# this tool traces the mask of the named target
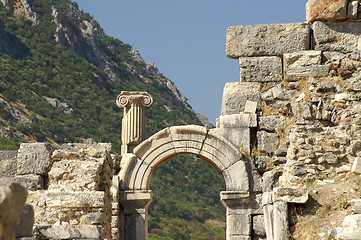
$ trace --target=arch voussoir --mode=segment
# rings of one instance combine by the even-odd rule
[[[203,146],[203,144],[208,134],[208,132],[207,128],[199,126],[194,125],[190,125],[188,126],[184,126],[172,127],[170,128],[170,132],[172,137],[174,146],[177,153],[178,154],[188,153],[191,154],[198,155]]]
[[[212,163],[210,164],[215,164],[217,169],[221,172],[230,166],[234,163],[242,159],[242,153],[229,142],[214,130],[209,130],[206,138],[204,142],[201,150],[199,154],[200,158],[211,159]]]
[[[133,152],[137,157],[150,165],[150,166],[155,167],[162,161],[169,156],[176,155],[176,153],[173,141],[170,130],[170,128],[165,128],[159,132],[149,138],[136,147]]]
[[[239,160],[228,167],[222,171],[223,178],[225,179],[226,186],[226,190],[229,191],[246,191],[248,192],[250,188],[248,174],[246,170],[246,164],[243,160]]]

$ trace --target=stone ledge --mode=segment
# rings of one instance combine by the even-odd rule
[[[29,204],[37,205],[40,202],[44,202],[47,207],[56,207],[77,208],[83,208],[81,207],[90,208],[95,208],[104,207],[104,198],[105,193],[101,191],[83,192],[70,192],[58,191],[42,191],[30,192],[28,199]]]
[[[65,225],[61,225],[57,226],[42,226],[37,227],[37,231],[43,236],[47,239],[98,239],[102,239],[103,229],[101,226],[89,225],[79,225],[75,226]]]
[[[277,187],[273,189],[273,201],[282,201],[292,203],[305,203],[308,199],[308,190],[305,188],[291,188]]]

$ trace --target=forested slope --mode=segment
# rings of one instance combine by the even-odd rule
[[[154,97],[154,104],[146,113],[148,120],[148,136],[168,126],[191,124],[203,125],[195,113],[173,83],[161,73],[153,63],[145,63],[138,52],[132,46],[106,35],[99,24],[89,15],[79,10],[77,4],[69,0],[5,1],[0,6],[0,149],[16,149],[20,142],[44,141],[56,144],[79,141],[90,137],[98,142],[112,142],[114,153],[119,152],[122,110],[115,105],[116,96],[122,91],[147,91]],[[150,230],[152,239],[224,239],[224,211],[218,200],[220,191],[224,188],[221,178],[217,172],[201,161],[182,156],[169,162],[158,170],[153,178],[154,202],[150,211],[151,215]]]

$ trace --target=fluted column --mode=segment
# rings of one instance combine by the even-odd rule
[[[124,108],[124,113],[122,121],[122,141],[121,154],[130,153],[134,148],[136,146],[144,140],[146,136],[146,120],[144,112],[144,109],[148,108],[153,104],[153,99],[151,95],[146,92],[138,92],[122,91],[118,96],[116,102],[118,107]]]

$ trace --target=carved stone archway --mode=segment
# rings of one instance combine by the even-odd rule
[[[213,166],[223,177],[226,187],[225,191],[221,192],[221,200],[227,209],[227,240],[234,239],[250,239],[251,231],[250,214],[247,208],[250,204],[250,174],[247,166],[249,166],[248,159],[243,157],[242,153],[228,141],[218,134],[216,130],[212,130],[199,126],[189,125],[191,126],[180,126],[167,128],[150,137],[134,148],[133,153],[127,153],[123,155],[120,176],[120,201],[121,205],[120,212],[120,239],[144,240],[148,238],[147,227],[147,209],[152,199],[152,193],[150,189],[150,183],[153,171],[159,167],[164,163],[179,154],[191,154],[196,156]]]

